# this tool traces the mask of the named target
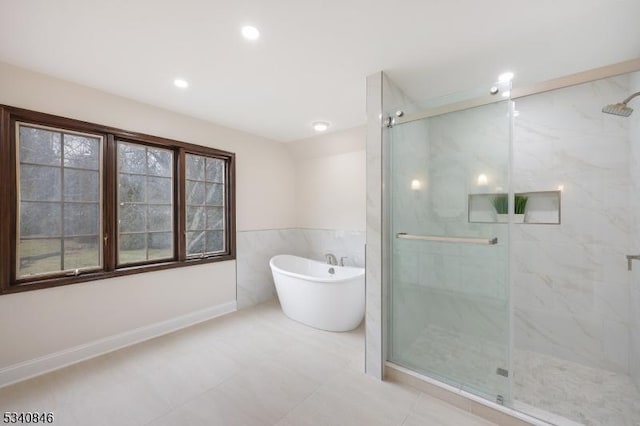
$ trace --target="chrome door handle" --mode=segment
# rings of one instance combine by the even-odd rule
[[[632,260],[640,260],[640,255],[626,255],[627,263],[628,267],[628,271],[632,271]]]

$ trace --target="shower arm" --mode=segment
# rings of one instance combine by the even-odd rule
[[[625,105],[634,98],[638,96],[640,96],[640,91],[631,95],[623,101],[621,103]]]

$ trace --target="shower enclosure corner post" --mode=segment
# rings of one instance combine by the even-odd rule
[[[366,210],[366,303],[365,326],[366,330],[365,357],[365,373],[380,379],[384,379],[385,365],[388,358],[389,342],[388,338],[390,299],[390,284],[391,262],[390,258],[391,242],[390,217],[390,204],[387,199],[389,194],[390,172],[389,154],[390,150],[390,131],[383,123],[394,107],[409,104],[409,99],[383,71],[367,76],[367,127],[366,160],[367,191]]]
[[[366,295],[365,332],[365,373],[382,380],[384,373],[384,366],[385,352],[383,337],[384,317],[383,277],[382,228],[382,197],[383,189],[382,174],[383,164],[382,147],[383,131],[382,122],[384,73],[378,72],[367,77],[366,90],[367,129],[366,152],[366,260],[365,291]]]
[[[513,356],[514,352],[514,310],[513,295],[512,291],[513,287],[512,265],[515,260],[513,250],[509,249],[508,251],[506,271],[506,293],[508,323],[506,353],[509,374],[506,386],[506,392],[507,396],[502,405],[513,407],[513,385],[515,368]],[[510,214],[515,213],[514,169],[514,143],[515,121],[515,102],[511,98],[508,102],[508,153],[507,176],[507,184],[509,195],[509,199],[513,201],[510,207]],[[511,219],[507,225],[508,242],[507,247],[511,248],[513,241],[513,226]]]

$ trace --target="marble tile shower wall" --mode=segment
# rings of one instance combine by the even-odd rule
[[[555,356],[594,367],[628,373],[630,364],[630,340],[629,277],[624,256],[630,249],[633,213],[631,199],[629,120],[601,113],[602,106],[626,97],[629,91],[629,76],[622,76],[527,97],[516,101],[516,108],[519,112],[514,129],[513,189],[518,192],[555,190],[562,186],[561,225],[517,225],[512,227],[512,249],[511,266],[515,318],[514,333],[516,347]]]
[[[237,233],[237,301],[239,310],[268,300],[275,297],[276,293],[269,265],[270,258],[278,254],[291,254],[319,260],[324,259],[324,253],[333,252],[338,258],[345,257],[345,265],[364,267],[364,246],[365,232],[358,231],[300,229],[291,229],[244,231]]]
[[[640,390],[640,264],[635,263],[633,271],[631,275],[630,290],[631,313],[630,317],[631,323],[630,372],[636,385]],[[629,119],[630,131],[631,153],[630,157],[631,165],[631,190],[632,212],[635,212],[635,218],[640,210],[640,115],[636,107],[636,111]],[[640,254],[640,220],[633,220],[633,229],[632,234],[633,242],[631,245],[630,254]],[[640,71],[631,75],[630,91],[634,93],[640,91]]]

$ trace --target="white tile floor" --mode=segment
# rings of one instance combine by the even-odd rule
[[[363,328],[347,333],[331,333],[313,329],[285,318],[276,302],[267,303],[203,323],[193,327],[97,358],[0,390],[0,411],[53,411],[56,425],[119,425],[187,426],[192,425],[278,425],[282,426],[327,425],[444,425],[489,425],[493,424],[407,386],[378,381],[363,374],[364,356]]]

